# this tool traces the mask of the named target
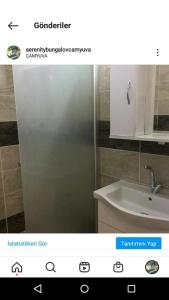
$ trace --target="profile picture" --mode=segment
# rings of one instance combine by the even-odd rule
[[[21,51],[19,47],[14,45],[13,45],[9,47],[8,47],[7,51],[7,55],[9,58],[15,60],[13,59],[18,59],[20,57]]]
[[[158,272],[159,268],[159,266],[158,262],[154,261],[155,260],[151,260],[147,262],[145,266],[145,268],[146,272],[150,274],[154,274]]]

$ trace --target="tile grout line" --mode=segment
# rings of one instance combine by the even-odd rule
[[[7,214],[7,209],[6,202],[5,191],[4,180],[2,164],[2,154],[0,149],[0,162],[1,174],[2,184],[3,196],[3,200],[5,213],[6,227],[7,232],[8,234],[8,229]]]

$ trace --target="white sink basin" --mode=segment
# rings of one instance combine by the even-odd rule
[[[160,193],[156,194],[151,194],[148,187],[123,181],[119,181],[98,190],[94,191],[94,197],[108,205],[110,209],[114,210],[114,214],[112,217],[115,222],[115,226],[112,219],[111,225],[120,228],[122,223],[124,224],[125,228],[132,228],[134,233],[134,225],[137,232],[153,232],[169,232],[169,197]],[[127,232],[124,228],[120,231]],[[139,228],[139,225],[144,228]],[[104,222],[107,220],[105,218]],[[127,224],[130,222],[132,224]],[[119,224],[116,223],[119,221]]]

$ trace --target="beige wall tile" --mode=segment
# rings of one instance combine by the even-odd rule
[[[16,121],[16,111],[14,93],[13,78],[12,67],[10,66],[4,65],[0,65],[0,122],[7,121]]]
[[[0,220],[7,218],[6,217],[5,209],[4,202],[4,197],[2,196],[0,196]]]
[[[98,151],[98,157],[99,163],[98,165],[99,169],[98,173],[104,175],[106,175],[121,179],[127,179],[136,182],[140,181],[139,180],[139,153],[131,151],[119,150],[104,148],[100,147]]]
[[[155,99],[157,102],[158,98],[158,86],[156,81],[155,94]],[[156,80],[157,80],[157,79],[156,78]]]
[[[7,211],[7,217],[14,215],[23,211],[23,205],[22,192],[23,191],[19,190],[11,193],[9,193],[5,195],[5,199]]]
[[[169,98],[169,65],[163,66],[164,65],[159,65],[161,66],[158,66],[156,74],[156,100],[163,100],[167,98]]]
[[[99,65],[98,68],[98,89],[101,90],[105,90],[103,91],[110,90],[110,65]]]
[[[160,82],[159,81],[159,77],[160,65],[156,65],[156,83]]]
[[[2,169],[5,170],[15,169],[19,167],[20,160],[19,149],[19,145],[12,145],[14,146],[10,146],[2,147],[0,149],[1,153],[2,165]]]
[[[98,120],[102,120],[109,121],[110,119],[110,92],[108,91],[100,91],[98,95],[98,114],[97,118]]]
[[[16,121],[16,114],[15,99],[13,95],[0,95],[0,122],[7,121]]]
[[[99,174],[101,175],[98,175],[98,188],[100,188],[108,185],[113,183],[114,182],[118,181],[119,179],[114,178],[114,177],[103,175]]]
[[[5,194],[11,193],[21,189],[21,171],[19,167],[18,169],[8,170],[7,170],[3,172],[4,184],[4,188]]]
[[[165,99],[167,100],[159,100],[158,103],[158,115],[169,115],[169,99]]]
[[[140,182],[149,185],[150,183],[150,175],[149,171],[144,169],[145,164],[146,165],[150,165],[154,170],[156,174],[158,182],[161,184],[166,187],[168,186],[169,188],[169,156],[165,156],[142,153],[140,155]]]
[[[162,100],[168,99],[169,97],[169,83],[160,83],[158,87],[158,96],[157,100],[160,102]]]
[[[19,145],[13,145],[15,146],[0,147],[0,151],[2,167],[2,171],[0,163],[0,219],[5,218],[6,213],[4,209],[4,197],[5,199],[5,204],[7,208],[7,216],[11,216],[23,211],[21,187],[21,171],[18,167],[19,159]],[[12,66],[4,65],[0,65],[0,122],[9,121],[16,121],[16,110],[14,92]]]
[[[2,172],[0,170],[0,197],[4,194],[3,190],[2,177]]]
[[[154,115],[158,115],[158,101],[155,101],[154,106]]]
[[[10,66],[4,65],[0,65],[0,95],[6,95],[4,94],[9,95],[14,94],[13,79],[12,67]]]
[[[169,83],[169,65],[159,65],[159,79],[160,83]]]
[[[155,114],[164,115],[168,115],[169,113],[169,65],[158,65],[156,69],[156,85],[155,100],[156,98],[155,105]],[[158,110],[157,112],[157,108],[158,106]]]

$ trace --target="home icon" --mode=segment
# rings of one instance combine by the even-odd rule
[[[12,267],[11,269],[12,273],[22,273],[22,267],[17,261]]]

